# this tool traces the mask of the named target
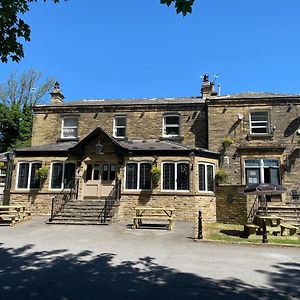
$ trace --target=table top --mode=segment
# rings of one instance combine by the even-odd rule
[[[0,205],[0,209],[5,208],[25,208],[25,206],[21,205]]]
[[[283,218],[278,216],[274,216],[268,215],[265,216],[261,215],[257,215],[256,218],[260,219],[264,219],[269,220],[267,219],[272,220],[283,220]]]
[[[166,211],[164,210],[170,211],[174,211],[175,209],[176,208],[164,207],[160,207],[162,208],[156,207],[136,207],[135,210],[146,210],[161,211]]]

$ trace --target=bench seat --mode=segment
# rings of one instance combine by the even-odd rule
[[[148,215],[146,216],[136,216],[131,219],[133,219],[133,223],[132,228],[134,229],[138,228],[138,226],[142,224],[142,220],[146,220],[163,221],[167,221],[169,222],[168,229],[171,230],[172,230],[174,223],[175,218],[173,217],[169,217],[165,215]]]
[[[254,224],[244,224],[244,233],[245,237],[249,237],[249,235],[251,235],[256,234],[256,233],[259,228],[260,227]]]
[[[18,217],[14,214],[0,214],[0,220],[3,221],[10,221],[10,226],[13,226],[16,221],[16,217]]]
[[[283,224],[280,224],[281,230],[281,235],[286,235],[288,232],[290,236],[291,236],[296,234],[298,229],[297,227],[290,224],[285,223],[281,223]]]

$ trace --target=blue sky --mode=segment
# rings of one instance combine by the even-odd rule
[[[176,14],[174,9],[161,5],[159,0],[118,0],[114,1],[94,0],[70,0],[55,5],[48,0],[46,4],[41,1],[31,4],[31,10],[25,18],[32,28],[32,41],[25,44],[25,58],[19,63],[0,64],[0,82],[4,81],[12,70],[22,71],[34,68],[56,78],[60,83],[67,101],[83,99],[196,96],[200,95],[201,82],[200,76],[207,72],[212,80],[215,74],[219,75],[216,84],[222,84],[221,94],[231,94],[244,91],[252,91],[284,93],[300,93],[300,0],[196,0],[192,14],[185,17]]]

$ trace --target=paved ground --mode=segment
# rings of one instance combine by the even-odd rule
[[[176,222],[174,231],[143,229],[132,230],[126,227],[126,223],[107,226],[74,226],[46,225],[43,217],[35,217],[33,220],[13,227],[0,227],[0,299],[130,299],[291,299],[300,299],[300,249],[264,246],[232,245],[203,242],[195,242],[190,238],[193,234],[192,224]]]

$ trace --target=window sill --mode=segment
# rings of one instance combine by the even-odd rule
[[[158,139],[163,141],[165,140],[174,141],[183,141],[184,138],[181,136],[163,136]]]
[[[273,138],[273,134],[270,133],[266,134],[252,134],[248,133],[246,138],[248,141],[253,140],[272,140]]]
[[[79,138],[77,137],[73,137],[75,138],[60,138],[56,141],[59,142],[67,142],[74,141],[78,142],[79,140]]]

